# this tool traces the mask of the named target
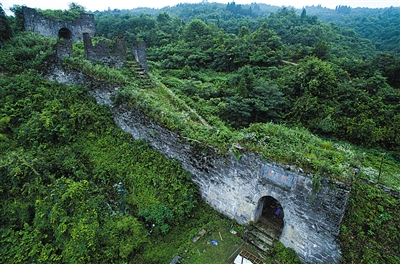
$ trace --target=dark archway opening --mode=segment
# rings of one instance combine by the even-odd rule
[[[61,28],[59,31],[58,35],[59,39],[65,39],[69,40],[72,39],[72,33],[69,29],[65,28]]]
[[[274,198],[270,196],[264,196],[259,200],[256,214],[255,219],[256,220],[255,224],[266,232],[270,236],[278,240],[282,232],[284,225],[284,211],[282,206],[279,201]]]

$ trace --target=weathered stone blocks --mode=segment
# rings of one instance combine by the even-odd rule
[[[271,196],[280,202],[284,211],[284,227],[280,240],[285,246],[293,248],[305,262],[314,263],[338,263],[341,255],[336,237],[340,229],[340,223],[344,214],[349,192],[347,186],[340,184],[333,188],[333,184],[328,181],[322,183],[321,190],[315,194],[312,187],[312,177],[288,170],[278,164],[271,164],[250,153],[244,153],[239,161],[233,153],[221,156],[211,148],[201,153],[196,147],[181,139],[178,134],[171,132],[159,125],[154,121],[149,120],[142,122],[144,115],[137,109],[113,108],[115,121],[121,128],[130,133],[135,137],[149,140],[153,146],[168,157],[180,160],[184,168],[193,174],[193,181],[198,184],[203,199],[218,211],[242,224],[257,220],[262,210],[261,198]],[[157,131],[151,135],[150,131]]]
[[[118,69],[123,67],[126,61],[126,42],[123,36],[118,37],[114,40],[102,40],[94,46],[92,42],[92,37],[87,33],[83,33],[83,39],[84,45],[86,58],[93,63],[98,62],[109,66],[110,67]]]
[[[65,38],[70,39],[74,41],[83,40],[83,34],[86,33],[93,37],[95,34],[95,27],[94,16],[91,14],[81,14],[80,18],[73,21],[64,21],[53,19],[48,19],[42,14],[38,12],[34,9],[27,7],[23,7],[22,9],[24,20],[24,26],[25,30],[41,34],[45,37],[56,39],[60,37],[60,35]]]

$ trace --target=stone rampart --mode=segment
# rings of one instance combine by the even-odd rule
[[[132,52],[136,60],[146,73],[148,72],[148,67],[146,53],[146,46],[144,42],[136,42],[132,47]]]
[[[107,104],[111,106],[116,124],[137,139],[147,139],[153,147],[169,158],[181,160],[183,167],[193,175],[193,181],[198,185],[203,199],[215,209],[242,224],[257,220],[261,213],[263,197],[270,196],[279,201],[284,211],[284,226],[280,240],[285,246],[293,248],[306,263],[338,263],[341,256],[340,248],[336,238],[340,230],[340,224],[344,215],[350,188],[344,184],[323,179],[318,193],[314,192],[311,176],[304,175],[290,168],[273,163],[266,162],[253,153],[243,152],[240,160],[232,151],[225,155],[220,155],[217,150],[198,142],[182,138],[176,133],[164,128],[137,109],[126,109],[122,107],[113,107],[110,98],[111,92],[103,90],[93,90],[92,94],[100,104]]]
[[[85,33],[89,34],[92,38],[95,34],[95,27],[94,16],[91,14],[81,14],[80,18],[73,21],[63,21],[55,19],[51,19],[47,18],[42,14],[34,9],[26,7],[23,7],[24,26],[25,30],[41,34],[45,37],[56,39],[60,38],[60,36],[64,38],[71,39],[74,41],[82,40],[84,32]]]
[[[294,249],[303,261],[309,263],[340,263],[341,253],[337,237],[345,210],[350,191],[349,187],[342,183],[323,179],[318,193],[314,193],[311,175],[302,174],[291,167],[265,161],[253,153],[238,151],[242,154],[240,158],[232,152],[222,155],[215,149],[199,142],[180,137],[178,133],[168,130],[155,121],[143,114],[140,110],[121,106],[113,106],[110,98],[118,87],[109,87],[105,84],[92,79],[87,81],[82,74],[71,75],[60,68],[55,68],[53,72],[46,78],[68,84],[82,84],[89,81],[93,84],[91,92],[99,104],[109,105],[113,113],[116,124],[135,138],[148,140],[153,147],[169,158],[180,160],[183,167],[193,175],[193,180],[198,186],[203,199],[215,209],[232,219],[236,219],[239,223],[244,224],[257,220],[262,210],[264,197],[271,196],[280,202],[284,212],[284,227],[279,240],[286,246]]]
[[[86,56],[87,59],[92,62],[99,62],[107,65],[110,67],[117,68],[117,69],[122,67],[126,61],[126,42],[123,36],[118,37],[114,40],[102,40],[95,45],[92,44],[92,39],[89,34],[85,33],[83,36],[84,47]]]
[[[73,55],[72,49],[73,41],[71,40],[64,39],[57,42],[54,48],[57,61],[59,62],[65,57],[72,57]]]

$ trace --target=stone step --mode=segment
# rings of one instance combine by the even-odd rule
[[[258,229],[261,233],[263,233],[276,240],[279,240],[280,234],[281,236],[283,221],[280,219],[269,219],[265,217],[261,217],[254,225],[254,227]]]
[[[256,238],[262,242],[270,246],[272,246],[274,241],[274,238],[270,237],[269,235],[256,230],[254,230],[249,233],[251,234]]]
[[[270,251],[269,245],[268,245],[257,239],[254,239],[250,237],[248,238],[248,242],[252,244],[256,247],[262,251],[266,252],[267,253],[271,252]]]

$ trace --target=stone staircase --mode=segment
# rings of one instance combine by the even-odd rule
[[[145,71],[139,64],[137,61],[127,61],[126,63],[126,67],[130,69],[130,72],[138,78],[140,79],[143,84],[144,87],[151,87],[151,80],[149,76]]]
[[[252,227],[248,232],[248,239],[247,237],[248,242],[252,244],[261,250],[265,252],[269,253],[271,247],[275,241],[279,240],[283,226],[283,221],[280,217],[275,218],[271,218],[262,216]]]

